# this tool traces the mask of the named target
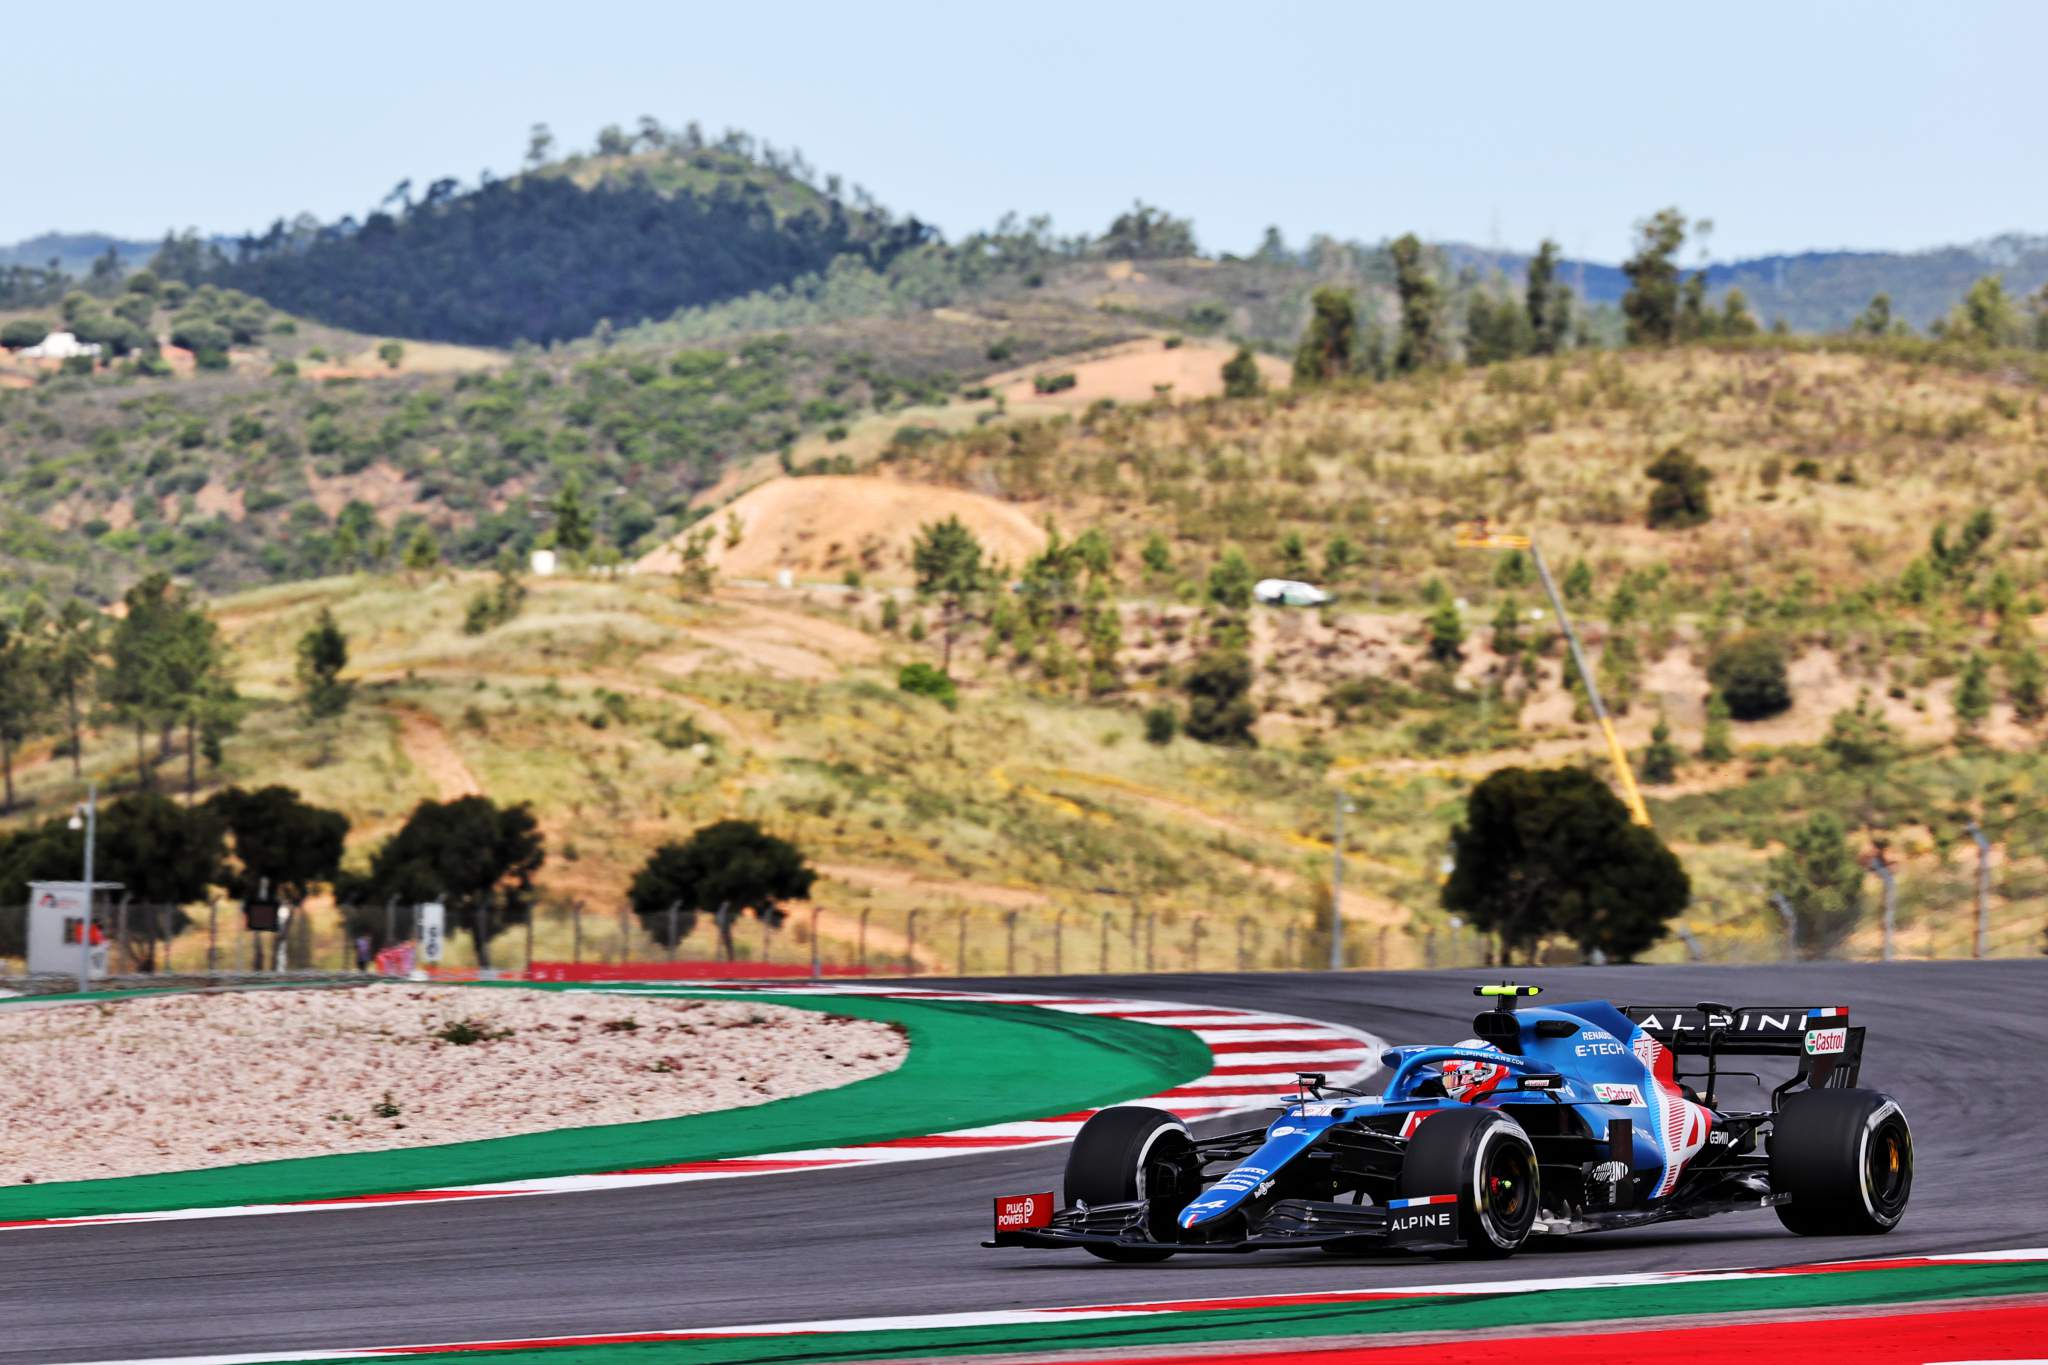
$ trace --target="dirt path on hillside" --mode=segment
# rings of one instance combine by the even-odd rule
[[[391,711],[399,721],[401,745],[407,757],[437,788],[443,801],[482,793],[481,785],[455,748],[438,720],[424,711],[406,707],[391,707]]]
[[[835,680],[845,667],[872,663],[881,657],[881,644],[853,626],[791,608],[767,605],[749,590],[720,593],[716,601],[731,611],[731,618],[716,625],[680,631],[691,647],[643,659],[643,664],[680,678],[728,659],[782,677],[810,683]]]

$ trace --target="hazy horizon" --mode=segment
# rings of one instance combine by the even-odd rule
[[[153,240],[172,228],[233,235],[308,211],[325,220],[370,209],[398,182],[516,171],[530,123],[549,123],[561,148],[588,147],[601,126],[651,114],[670,126],[740,127],[960,237],[1011,211],[1050,214],[1061,233],[1098,230],[1137,197],[1193,220],[1205,251],[1250,252],[1270,222],[1296,245],[1316,233],[1371,242],[1412,230],[1433,240],[1525,251],[1547,236],[1581,260],[1620,261],[1637,219],[1669,203],[1716,222],[1712,260],[1814,251],[1917,251],[2048,230],[2048,184],[2032,173],[2031,57],[2048,45],[2048,9],[2009,1],[1944,13],[1901,4],[1720,7],[1709,43],[1691,20],[1619,4],[1590,5],[1560,19],[1481,5],[1454,29],[1429,16],[1270,5],[1249,26],[1233,6],[1041,7],[1026,20],[911,6],[882,22],[834,8],[793,6],[774,22],[629,5],[580,26],[529,0],[474,14],[364,0],[344,27],[323,16],[228,3],[207,27],[162,27],[159,8],[117,3],[90,45],[54,10],[16,16],[10,36],[38,61],[15,76],[16,107],[51,111],[10,152],[15,192],[0,200],[0,243],[66,230]]]

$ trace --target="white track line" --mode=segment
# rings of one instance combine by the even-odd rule
[[[1819,1264],[1810,1269],[1733,1269],[1628,1273],[1445,1284],[1378,1287],[1348,1291],[1307,1291],[1291,1294],[1138,1302],[1062,1307],[849,1318],[621,1333],[586,1333],[555,1338],[427,1343],[399,1346],[170,1357],[93,1362],[89,1365],[299,1365],[304,1362],[459,1353],[494,1347],[540,1349],[567,1348],[585,1343],[621,1345],[710,1338],[889,1331],[928,1331],[959,1327],[1021,1326],[1149,1317],[1185,1312],[1227,1311],[1233,1307],[1284,1306],[1285,1301],[1308,1297],[1324,1303],[1354,1297],[1363,1302],[1395,1295],[1458,1297],[1534,1293],[1563,1289],[1604,1289],[1738,1281],[1764,1277],[1833,1273],[1868,1264],[1864,1259]],[[2020,1249],[1888,1258],[1932,1264],[1969,1264],[2048,1260],[2048,1248]],[[1882,1311],[1884,1304],[1859,1305],[1866,1312]]]

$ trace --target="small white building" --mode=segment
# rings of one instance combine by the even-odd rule
[[[72,332],[51,332],[42,342],[19,351],[20,357],[29,358],[66,359],[79,356],[98,357],[104,348],[98,343],[81,343]]]

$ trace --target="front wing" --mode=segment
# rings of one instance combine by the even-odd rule
[[[999,1197],[995,1202],[995,1230],[984,1246],[1056,1248],[1093,1246],[1192,1253],[1240,1253],[1258,1250],[1338,1245],[1350,1250],[1424,1250],[1453,1248],[1459,1244],[1461,1212],[1457,1195],[1443,1195],[1395,1200],[1381,1206],[1291,1199],[1279,1200],[1259,1214],[1238,1224],[1236,1234],[1210,1238],[1192,1233],[1188,1241],[1153,1236],[1157,1222],[1148,1200],[1051,1210],[1051,1195]]]

